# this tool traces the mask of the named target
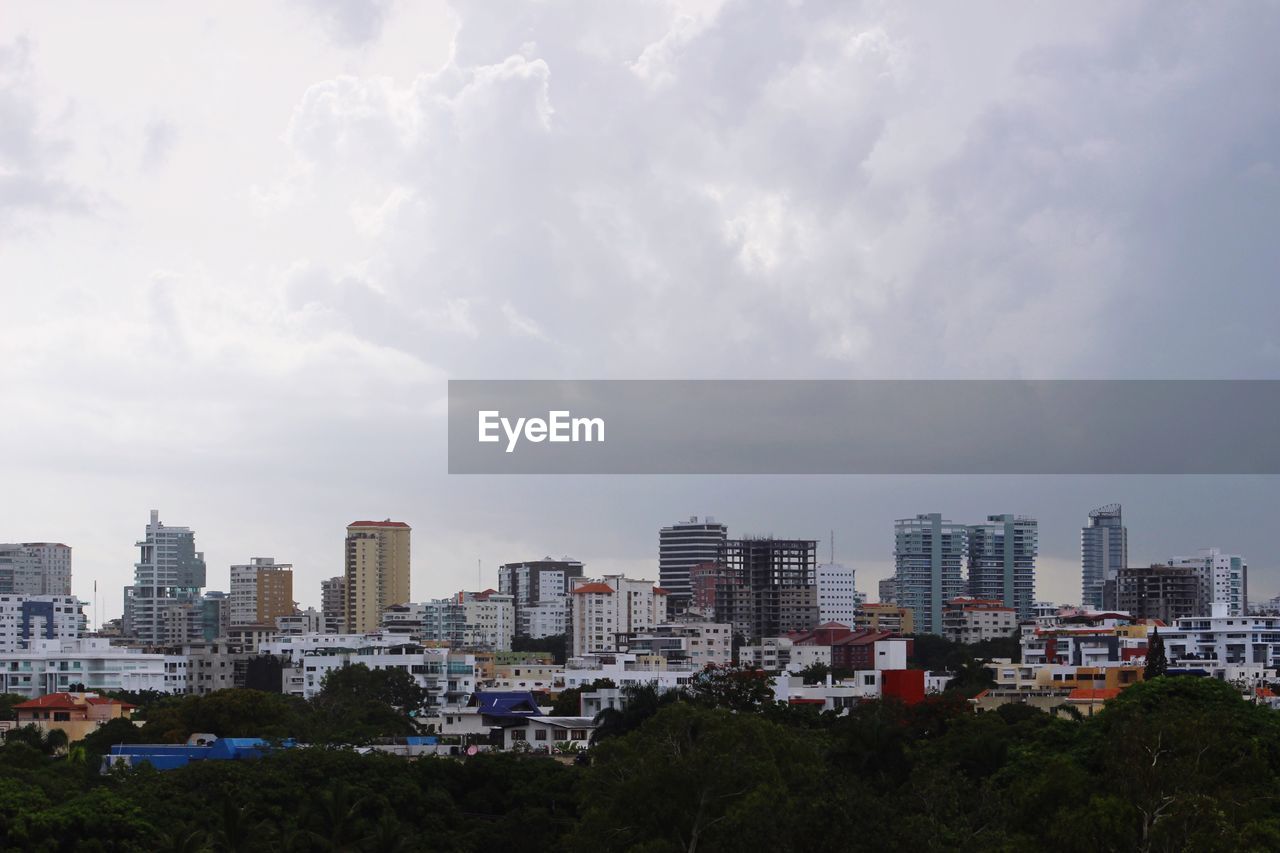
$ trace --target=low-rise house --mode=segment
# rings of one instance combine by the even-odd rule
[[[44,732],[61,731],[66,734],[68,741],[80,740],[103,724],[113,719],[121,718],[130,719],[136,706],[92,693],[59,692],[45,695],[14,706],[18,727],[32,725]]]
[[[503,750],[528,750],[540,752],[570,751],[589,748],[591,737],[597,727],[595,720],[587,717],[567,717],[538,716],[527,718],[520,724],[503,729]]]

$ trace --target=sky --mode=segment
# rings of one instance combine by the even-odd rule
[[[1280,593],[1280,538],[1272,534],[1280,491],[1274,477],[451,477],[446,473],[445,384],[448,378],[1280,378],[1280,52],[1280,7],[1276,3],[932,4],[765,2],[482,3],[297,0],[273,4],[5,3],[0,37],[0,541],[61,541],[74,546],[74,592],[89,601],[98,582],[98,618],[117,617],[151,508],[168,524],[192,526],[208,562],[209,587],[226,589],[229,565],[262,555],[293,563],[299,602],[318,605],[320,579],[340,573],[345,524],[392,517],[414,526],[412,594],[419,600],[495,583],[498,563],[568,553],[591,571],[655,577],[657,528],[693,514],[716,516],[732,532],[827,538],[869,592],[891,570],[892,520],[934,510],[960,522],[1006,511],[1037,516],[1041,530],[1038,598],[1072,603],[1079,593],[1079,528],[1092,507],[1122,502],[1136,564],[1214,546],[1248,558],[1252,599]]]

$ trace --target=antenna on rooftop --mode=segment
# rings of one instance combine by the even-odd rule
[[[835,563],[834,554],[834,530],[830,530],[830,561],[833,565]]]

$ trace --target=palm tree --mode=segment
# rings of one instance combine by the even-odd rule
[[[345,782],[338,780],[329,790],[322,793],[312,802],[311,810],[322,830],[312,833],[312,838],[330,851],[359,851],[360,836],[358,829],[360,814],[368,801],[368,797],[355,797]]]
[[[371,834],[364,839],[364,849],[372,853],[407,853],[418,848],[412,836],[412,830],[407,830],[389,811],[384,813]]]
[[[222,813],[222,824],[215,836],[218,849],[230,853],[241,853],[250,849],[253,837],[258,827],[258,823],[252,820],[252,809],[250,805],[236,806],[229,797],[223,800]]]
[[[165,835],[162,839],[161,846],[156,849],[162,853],[207,853],[210,849],[208,842],[203,832],[196,830],[184,831],[178,830],[170,834]]]

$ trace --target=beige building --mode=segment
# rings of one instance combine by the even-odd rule
[[[880,603],[866,603],[861,606],[853,627],[860,630],[888,631],[904,635],[914,634],[914,622],[912,609],[894,604]]]
[[[231,566],[230,582],[230,624],[235,625],[257,625],[274,624],[276,617],[291,615],[296,607],[293,597],[293,573],[291,564],[278,564],[272,557],[255,557],[247,564]]]
[[[410,526],[404,522],[388,521],[358,521],[348,525],[345,546],[345,630],[349,633],[365,633],[379,630],[383,611],[393,605],[410,602]]]

